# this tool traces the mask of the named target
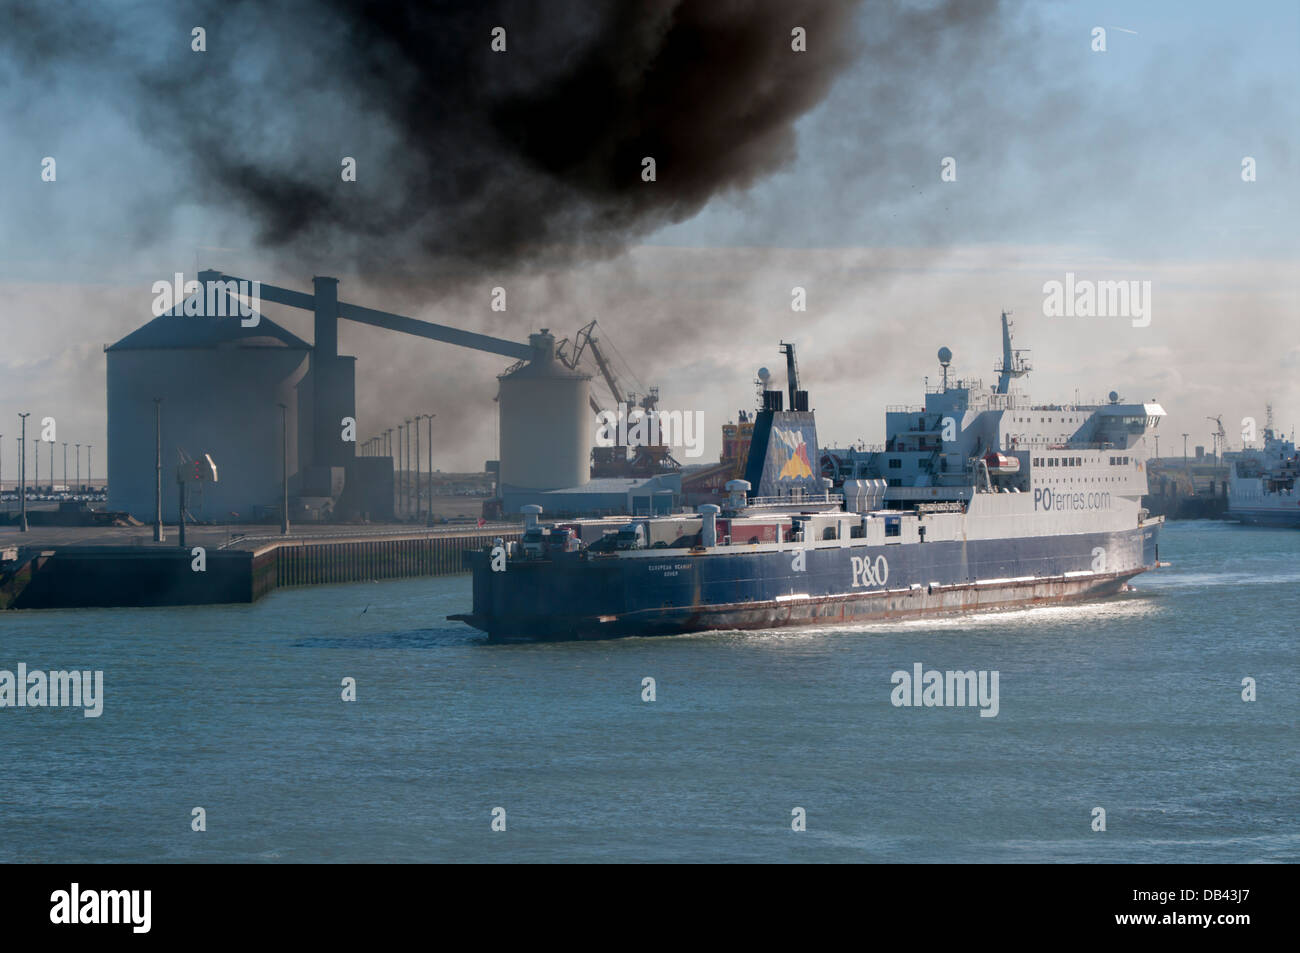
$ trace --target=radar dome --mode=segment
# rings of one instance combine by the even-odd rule
[[[1119,394],[1113,390],[1108,394],[1108,398],[1111,403],[1118,403],[1119,399]]]
[[[952,352],[948,347],[944,346],[939,349],[938,354],[938,359],[942,365],[951,363],[952,357]]]
[[[758,378],[763,381],[767,381],[771,375],[769,369],[766,367],[760,367],[757,373]]]

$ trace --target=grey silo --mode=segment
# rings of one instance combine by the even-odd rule
[[[220,520],[242,520],[275,512],[281,496],[281,403],[287,405],[291,494],[298,469],[300,384],[307,371],[311,346],[260,314],[254,326],[243,326],[233,299],[226,298],[226,317],[186,316],[179,309],[151,321],[107,348],[107,378],[109,507],[147,521],[153,517],[154,455],[153,398],[162,397],[163,515],[171,523],[177,519],[176,469],[181,448],[192,458],[209,452],[218,466],[220,482],[203,486],[202,495],[190,493],[189,508],[196,517]],[[303,397],[304,415],[310,417],[310,398]]]
[[[529,362],[499,377],[500,479],[501,486],[535,489],[565,489],[588,482],[591,445],[595,427],[589,404],[590,376],[570,369],[555,359],[555,338],[544,330],[529,336],[534,355]]]

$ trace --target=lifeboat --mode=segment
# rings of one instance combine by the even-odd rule
[[[1020,464],[1019,458],[995,452],[989,452],[984,458],[989,474],[994,476],[1015,474],[1019,472]]]

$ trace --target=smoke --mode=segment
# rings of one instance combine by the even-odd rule
[[[184,199],[248,216],[263,246],[305,262],[345,258],[363,271],[431,278],[504,266],[610,256],[639,235],[695,215],[715,194],[743,189],[795,157],[794,121],[818,103],[853,53],[852,0],[573,0],[564,4],[509,0],[384,2],[318,0],[270,4],[235,2],[165,10],[136,7],[106,15],[91,5],[22,19],[23,46],[14,52],[43,67],[58,63],[97,75],[91,85],[129,111],[157,147],[185,156],[193,170]],[[204,28],[206,51],[191,50],[190,31]],[[343,157],[355,159],[356,181],[343,180]],[[806,52],[791,48],[796,26],[806,33]],[[642,177],[646,158],[654,159],[654,182]]]

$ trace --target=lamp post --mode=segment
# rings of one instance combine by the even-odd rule
[[[414,445],[415,471],[414,487],[415,517],[418,522],[420,514],[420,498],[421,478],[420,455],[420,425],[421,415],[417,414],[414,419],[415,423],[415,441]]]
[[[88,457],[88,467],[87,486],[93,486],[93,458],[91,452],[93,449],[93,445],[87,445]]]
[[[153,401],[155,405],[155,449],[156,453],[155,466],[156,483],[155,488],[155,514],[153,538],[155,542],[165,541],[162,518],[162,474],[161,451],[161,406],[162,398],[154,397]]]
[[[427,525],[432,525],[433,520],[432,505],[433,444],[432,437],[432,422],[436,414],[428,414],[426,416],[429,423],[428,428],[428,510]]]
[[[19,442],[20,454],[20,506],[21,510],[20,523],[20,532],[28,533],[28,526],[26,500],[25,467],[25,422],[30,413],[20,413],[22,430]]]
[[[403,482],[404,452],[403,426],[400,422],[395,429],[397,434],[396,453],[396,501],[395,506],[399,520],[404,514],[404,486]]]
[[[67,454],[68,442],[64,441],[63,444],[63,474],[64,478],[63,482],[66,487],[67,485]]]
[[[404,478],[405,516],[409,518],[411,511],[411,500],[412,492],[410,467],[411,459],[411,418],[405,419],[406,436]]]
[[[287,407],[285,403],[278,404],[282,411],[282,504],[281,535],[288,535],[290,531],[288,512],[288,482]]]
[[[80,451],[81,443],[76,443],[76,479],[79,494],[81,492],[80,469]]]

